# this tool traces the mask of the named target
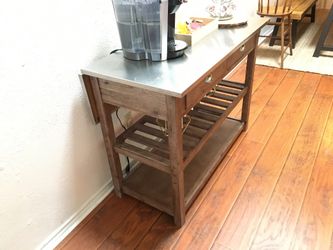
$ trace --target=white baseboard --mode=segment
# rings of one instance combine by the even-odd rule
[[[46,239],[37,249],[41,249],[46,250],[53,249],[76,227],[83,221],[83,219],[87,217],[92,211],[95,208],[106,198],[106,196],[110,194],[113,189],[112,180],[106,184],[92,197],[75,213],[65,222]]]

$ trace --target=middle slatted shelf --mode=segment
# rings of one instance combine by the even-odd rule
[[[218,84],[187,113],[183,120],[184,131],[183,134],[183,153],[185,166],[190,162],[199,151],[214,132],[214,131],[220,127],[223,122],[234,108],[244,96],[247,92],[247,87],[240,83],[227,81],[223,81]],[[168,142],[167,128],[164,121],[148,116],[143,116],[140,120],[119,136],[117,137],[115,148],[116,152],[123,154],[147,165],[158,169],[165,172],[170,173],[169,147]]]

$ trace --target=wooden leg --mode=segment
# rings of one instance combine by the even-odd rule
[[[311,17],[310,17],[311,19],[311,23],[314,23],[315,22],[316,12],[316,4],[314,4],[311,9]]]
[[[283,16],[281,23],[281,44],[280,61],[280,68],[283,68],[284,57],[285,55],[284,56],[285,46],[285,19]]]
[[[320,37],[316,46],[315,52],[314,52],[313,56],[315,57],[319,57],[320,53],[321,50],[324,49],[324,44],[331,26],[333,22],[333,4],[326,20],[324,24],[323,29],[321,32]]]
[[[248,91],[244,97],[243,99],[242,108],[242,112],[241,119],[244,124],[243,131],[246,131],[248,127],[248,123],[250,110],[250,106],[252,94],[252,90],[254,73],[255,68],[256,52],[256,47],[255,49],[251,51],[247,57],[246,73],[245,78],[245,86],[248,87]],[[258,39],[259,33],[256,38],[258,42]]]
[[[92,85],[97,107],[98,112],[100,120],[101,127],[105,144],[109,163],[115,192],[118,197],[121,197],[122,193],[122,172],[120,163],[119,156],[114,150],[115,140],[115,136],[112,118],[111,114],[113,110],[113,106],[109,105],[103,103],[99,86],[98,80],[95,78],[91,78]]]
[[[271,39],[270,40],[269,46],[273,46],[275,44],[276,38],[273,37],[276,37],[278,33],[279,25],[274,25],[274,27]],[[277,18],[276,20],[277,24],[279,22],[281,22],[281,18]]]
[[[291,18],[292,17],[288,16],[288,30],[289,28],[288,36],[289,40],[288,44],[290,52],[290,55],[293,55],[292,50],[292,40],[293,42],[292,33],[292,27]]]
[[[183,147],[182,124],[182,116],[180,107],[180,98],[171,97],[167,97],[167,104],[168,134],[168,138],[170,157],[171,177],[173,193],[173,198],[174,220],[175,224],[180,227],[184,224],[185,220],[185,211],[184,188],[183,159]]]
[[[298,21],[296,20],[292,20],[292,34],[291,32],[292,40],[292,47],[295,48],[297,36],[297,31]]]

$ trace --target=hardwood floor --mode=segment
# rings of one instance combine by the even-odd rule
[[[249,127],[246,133],[242,134],[222,162],[187,213],[185,225],[178,230],[174,225],[171,217],[128,196],[119,199],[113,193],[99,206],[56,248],[61,249],[223,249],[233,250],[246,249],[333,249],[333,81],[333,77],[322,75],[260,66],[256,66]],[[230,77],[233,80],[243,81],[245,68],[241,65]],[[241,107],[237,107],[231,116],[239,116]]]

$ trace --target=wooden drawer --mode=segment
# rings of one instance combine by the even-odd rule
[[[256,47],[256,43],[257,41],[256,36],[254,36],[239,47],[224,60],[218,64],[210,71],[202,77],[197,82],[194,87],[186,96],[186,112],[199,102],[211,89],[218,83],[242,60]]]
[[[227,68],[228,72],[231,70],[239,63],[255,48],[257,44],[257,40],[256,36],[253,36],[252,38],[247,41],[242,45],[233,53],[228,57],[227,62]]]
[[[166,95],[145,89],[138,88],[127,85],[100,79],[99,80],[99,84],[101,91],[103,102],[117,106],[125,107],[129,109],[147,114],[153,117],[159,118],[166,119]]]
[[[223,72],[227,72],[226,68],[226,64],[227,63],[223,62],[220,64],[201,78],[199,80],[196,85],[186,96],[186,112],[190,109],[202,99],[215,85],[221,81],[221,72],[223,75]]]

